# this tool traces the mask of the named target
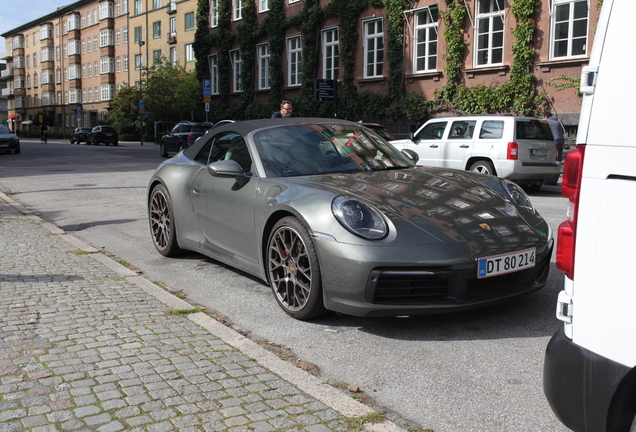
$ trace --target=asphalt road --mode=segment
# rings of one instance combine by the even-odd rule
[[[468,312],[408,318],[360,318],[341,315],[333,315],[310,322],[292,320],[278,307],[268,287],[262,282],[198,254],[190,254],[178,259],[164,258],[156,252],[150,239],[145,201],[147,183],[153,171],[162,160],[157,146],[147,143],[144,147],[71,145],[61,141],[50,141],[47,145],[31,140],[22,140],[22,154],[0,154],[0,189],[38,212],[40,216],[97,248],[102,248],[142,270],[149,280],[162,282],[172,290],[184,293],[189,301],[218,312],[256,340],[265,340],[290,348],[299,357],[318,366],[325,381],[355,385],[389,412],[389,417],[403,424],[432,429],[436,432],[492,431],[567,431],[552,413],[543,395],[542,374],[544,350],[550,338],[560,325],[554,317],[557,294],[562,286],[564,276],[553,265],[549,282],[543,290],[506,303]],[[565,216],[566,201],[554,186],[531,195],[532,201],[555,231]]]

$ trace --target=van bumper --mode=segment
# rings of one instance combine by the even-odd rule
[[[545,395],[552,409],[561,422],[576,432],[629,432],[636,408],[634,397],[636,390],[636,370],[601,356],[574,343],[566,336],[561,328],[552,338],[547,346],[544,367],[543,383]],[[622,343],[631,343],[626,340]]]

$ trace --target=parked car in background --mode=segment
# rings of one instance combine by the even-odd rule
[[[213,123],[206,122],[200,123],[195,123],[187,121],[181,121],[170,132],[162,137],[160,143],[160,152],[162,157],[167,157],[171,154],[177,153],[182,150],[187,148],[193,144],[196,140],[198,138],[204,135],[207,131],[213,127]]]
[[[559,174],[560,170],[556,145],[548,122],[542,119],[504,115],[474,115],[476,116],[442,117],[431,119],[416,131],[412,139],[390,141],[399,149],[410,149],[418,153],[419,157],[418,165],[444,167],[474,171],[511,180],[519,184],[529,191],[536,191],[541,187],[545,179]]]
[[[118,145],[118,133],[114,127],[110,126],[103,126],[95,126],[87,136],[87,144],[99,145],[100,143],[109,144]]]
[[[298,319],[314,319],[330,310],[358,316],[397,316],[457,311],[484,306],[541,289],[548,280],[553,243],[552,232],[521,188],[511,181],[483,174],[443,168],[419,167],[372,130],[358,123],[334,119],[288,118],[240,121],[216,127],[176,157],[162,162],[150,180],[147,198],[150,233],[157,251],[165,256],[176,256],[183,250],[197,251],[267,281],[277,302],[287,314]]]
[[[20,153],[20,142],[18,136],[11,131],[8,127],[4,125],[0,125],[0,151],[4,152],[8,152],[12,151],[15,155]]]
[[[81,144],[81,142],[84,142],[88,144],[88,135],[92,130],[91,128],[87,127],[77,127],[72,133],[69,139],[70,143],[73,144]]]
[[[543,381],[546,398],[557,417],[570,429],[576,432],[636,432],[636,284],[633,267],[636,232],[631,225],[631,216],[635,209],[636,185],[636,139],[629,125],[634,121],[632,108],[636,94],[633,72],[636,68],[636,47],[625,43],[632,34],[633,18],[636,14],[636,2],[623,0],[605,0],[596,27],[596,33],[588,65],[582,69],[580,91],[583,96],[575,148],[567,152],[562,183],[562,193],[568,200],[567,219],[559,226],[556,259],[556,267],[565,273],[563,288],[556,300],[556,317],[562,324],[546,348]]]

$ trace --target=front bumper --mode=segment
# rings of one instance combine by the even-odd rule
[[[586,349],[574,343],[566,336],[561,328],[552,338],[547,346],[544,367],[543,383],[545,396],[556,416],[569,428],[577,432],[628,432],[636,410],[636,370],[615,362]],[[625,339],[622,343],[633,343]]]
[[[425,258],[418,262],[412,257],[425,255],[412,248],[375,248],[346,245],[330,242],[317,242],[323,281],[325,305],[327,309],[355,316],[389,316],[435,314],[470,309],[500,302],[522,294],[540,290],[547,283],[554,240],[537,247],[537,263],[534,268],[484,279],[477,279],[476,260],[453,260],[457,255],[456,245],[447,249],[442,246],[429,251],[435,258]]]

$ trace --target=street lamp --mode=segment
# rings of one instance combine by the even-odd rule
[[[139,64],[140,76],[139,88],[140,92],[139,108],[141,131],[141,147],[144,143],[144,114],[145,108],[143,98],[143,91],[142,70],[143,66],[142,55],[142,47],[145,43],[141,38],[138,42],[140,50],[140,60]]]

